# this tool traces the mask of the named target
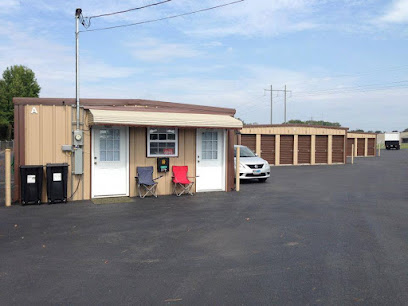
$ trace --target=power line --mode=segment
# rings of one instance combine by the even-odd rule
[[[173,0],[163,0],[165,1],[158,2],[151,4],[146,5],[138,7],[120,11],[109,13],[108,13],[97,15],[87,17],[85,17],[90,19],[92,18],[96,18],[110,16],[112,15],[125,13],[138,10],[159,5],[172,1]]]
[[[332,75],[324,74],[320,74],[313,78],[331,78],[335,79],[336,78],[353,77],[357,77],[367,75],[374,75],[373,72],[384,72],[391,71],[406,70],[408,67],[408,65],[401,65],[397,66],[386,66],[381,68],[365,71],[355,72],[357,73],[351,74],[336,74]],[[306,82],[302,81],[298,81],[300,82],[292,82],[291,85],[303,84]],[[379,73],[375,74],[377,76],[378,74]]]
[[[237,110],[237,114],[240,113],[243,118],[247,117],[245,115],[258,111],[262,108],[264,111],[267,107],[266,104],[259,104],[259,101],[254,101],[254,102],[246,104],[239,105],[236,109]],[[332,95],[340,93],[352,93],[356,92],[361,93],[365,93],[393,88],[399,88],[403,89],[408,88],[408,84],[394,84],[396,85],[391,85],[385,86],[381,88],[372,88],[356,90],[351,90],[343,92],[333,93],[325,93],[328,95]],[[298,99],[300,98],[298,97],[303,97],[305,95],[299,95],[301,96],[296,96],[293,102],[298,103],[302,103],[303,101]],[[243,109],[242,108],[246,106],[248,107]],[[401,81],[404,82],[408,82],[406,81]]]
[[[286,109],[287,93],[291,93],[293,91],[287,90],[287,88],[285,84],[284,90],[274,90],[271,85],[270,89],[264,89],[264,93],[266,91],[270,91],[271,95],[270,108],[270,122],[272,125],[273,121],[273,115],[272,111],[273,107],[273,92],[278,92],[276,93],[283,92],[284,92],[284,121],[286,124]]]
[[[370,74],[373,72],[392,71],[402,70],[408,68],[408,65],[401,65],[397,66],[391,66],[380,68],[378,68],[366,71],[358,72],[354,74],[341,74],[343,73],[332,75],[323,75],[323,77],[338,78],[347,77],[351,77],[365,75]]]
[[[106,27],[99,28],[88,30],[84,30],[79,32],[89,32],[107,30],[118,28],[134,26],[143,24],[152,23],[160,21],[172,19],[198,13],[213,10],[219,8],[228,6],[239,3],[239,2],[243,2],[246,0],[239,0],[235,1],[216,6],[211,7],[198,10],[180,14],[165,17],[156,19],[148,20],[143,21],[134,23],[121,25]]]

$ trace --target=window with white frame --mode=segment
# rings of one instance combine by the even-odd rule
[[[203,132],[202,135],[202,158],[205,159],[209,160],[214,159],[218,159],[218,132],[214,132],[213,131],[209,132]]]
[[[174,128],[147,128],[147,157],[166,156],[178,156],[178,130]]]
[[[100,147],[100,161],[104,162],[115,161],[120,161],[120,130],[116,128],[108,128],[100,130],[100,143],[99,141]]]

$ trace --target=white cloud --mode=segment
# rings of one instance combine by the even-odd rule
[[[211,14],[211,22],[208,22],[203,18],[196,22],[194,27],[185,32],[195,35],[216,36],[236,35],[257,36],[274,36],[286,33],[302,31],[317,27],[318,25],[312,20],[311,15],[319,1],[309,0],[311,1],[301,0],[290,1],[286,0],[273,1],[267,0],[253,0],[240,3],[230,7],[222,8],[213,12],[205,13],[206,14]]]
[[[268,61],[257,65],[245,65],[246,57],[237,59],[236,65],[227,60],[223,61],[222,57],[227,51],[231,58],[240,55],[238,45],[229,43],[229,39],[202,39],[201,35],[210,36],[240,35],[265,37],[327,27],[327,21],[339,12],[335,9],[323,11],[328,15],[315,13],[330,0],[297,0],[293,1],[248,0],[243,3],[226,8],[158,24],[158,28],[172,27],[168,37],[159,39],[145,38],[157,34],[150,26],[139,28],[138,36],[130,39],[131,34],[112,31],[110,37],[106,31],[100,36],[90,36],[81,54],[81,97],[143,98],[238,108],[238,116],[249,122],[267,123],[269,119],[269,95],[263,96],[263,89],[269,86],[266,82],[274,84],[274,88],[282,89],[284,81],[293,92],[293,96],[288,99],[288,118],[310,119],[311,118],[338,121],[352,128],[377,129],[391,129],[391,123],[398,129],[405,128],[407,111],[405,99],[408,95],[406,89],[361,93],[352,92],[321,95],[310,94],[301,96],[296,93],[318,89],[343,88],[362,80],[347,78],[331,78],[311,73],[273,67]],[[29,4],[55,13],[58,17],[52,27],[35,13],[27,20],[15,21],[0,20],[0,71],[13,64],[25,64],[34,70],[42,88],[41,96],[72,97],[75,91],[74,82],[75,67],[73,41],[60,38],[68,33],[66,27],[72,26],[74,7],[83,5],[85,15],[135,7],[135,1],[93,0],[57,5],[50,1],[39,0]],[[102,22],[111,24],[162,16],[206,7],[220,2],[211,0],[201,1],[179,0],[166,7],[113,18]],[[129,41],[121,59],[119,55],[112,60],[108,41],[117,33],[122,36],[117,39]],[[282,122],[283,107],[282,96],[274,97],[275,122]],[[181,61],[180,65],[161,65],[155,68],[154,62],[164,63],[180,59],[194,59],[194,61]],[[394,119],[386,126],[378,126],[384,113]],[[342,4],[361,7],[365,1],[342,0]],[[339,31],[339,21],[343,15],[333,21],[331,30]],[[392,96],[392,104],[384,110],[384,99]],[[389,20],[402,20],[392,15],[392,5],[387,13]],[[191,41],[179,37],[179,33],[192,34]],[[8,7],[16,9],[16,1],[8,1]],[[131,55],[139,61],[136,65],[128,55],[129,47]],[[98,46],[101,37],[109,37]],[[96,47],[107,49],[96,53]],[[353,26],[364,24],[359,19]],[[361,126],[354,126],[356,122],[362,122]],[[56,42],[56,37],[61,39],[61,43]],[[58,31],[64,32],[58,37]]]
[[[73,88],[75,77],[75,64],[74,47],[69,47],[52,41],[34,33],[24,31],[19,29],[18,25],[11,22],[0,22],[0,33],[4,42],[0,47],[0,70],[3,71],[8,67],[14,65],[25,65],[33,70],[42,89],[41,96],[62,96],[67,94],[67,88]],[[127,78],[142,71],[127,67],[114,66],[99,59],[91,56],[85,53],[80,56],[80,74],[82,82],[96,82],[104,80],[120,79]],[[74,92],[72,89],[68,96],[72,96]],[[59,88],[64,88],[60,91],[59,92]]]
[[[404,23],[408,22],[408,0],[395,0],[387,11],[379,20],[386,23]]]
[[[0,3],[0,14],[3,13],[7,13],[18,8],[19,6],[19,1],[17,0],[2,0]]]
[[[140,60],[147,61],[156,61],[167,62],[176,59],[190,58],[198,56],[202,53],[195,48],[188,44],[174,43],[163,42],[156,39],[150,38],[146,38],[144,39],[140,39],[134,42],[128,43],[125,44],[131,54],[136,58]]]
[[[406,128],[406,98],[408,94],[408,88],[383,89],[375,91],[339,90],[335,93],[328,90],[334,88],[343,89],[351,87],[357,79],[353,77],[345,78],[328,78],[324,76],[314,76],[310,74],[301,72],[262,66],[247,66],[244,74],[223,79],[215,77],[208,79],[193,75],[189,77],[158,77],[152,82],[147,82],[143,80],[108,83],[102,90],[98,84],[88,84],[82,88],[87,97],[143,98],[148,99],[236,108],[238,117],[248,122],[269,123],[270,99],[269,93],[263,94],[263,88],[270,88],[265,79],[274,84],[274,89],[283,89],[282,80],[286,80],[288,89],[294,92],[288,95],[287,111],[289,119],[297,119],[306,120],[311,118],[319,120],[337,121],[350,128],[362,128],[368,130],[386,129],[390,130]],[[280,124],[283,120],[283,95],[274,93],[274,122]],[[384,97],[393,102],[384,109]],[[385,122],[380,119],[387,116],[392,117],[392,122]]]

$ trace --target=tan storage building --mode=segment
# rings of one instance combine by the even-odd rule
[[[377,134],[373,133],[360,133],[349,132],[347,135],[347,156],[352,156],[352,145],[354,145],[354,157],[372,157],[376,156]]]
[[[341,128],[317,126],[283,124],[285,125],[246,125],[237,136],[236,143],[247,146],[272,165],[298,165],[331,164],[341,164],[346,162],[346,146],[347,132],[348,128]]]
[[[71,200],[78,200],[102,197],[128,196],[132,197],[137,195],[135,180],[137,166],[154,166],[154,177],[164,174],[158,185],[158,195],[172,194],[172,179],[171,166],[176,165],[185,165],[189,167],[189,175],[195,178],[194,192],[211,191],[230,191],[234,189],[234,131],[242,129],[242,122],[234,118],[235,110],[233,109],[156,101],[124,99],[80,99],[80,131],[76,132],[76,112],[75,99],[33,98],[14,98],[15,134],[15,199],[20,199],[19,165],[45,165],[49,163],[69,163],[68,196],[74,194]],[[170,161],[170,173],[157,173],[157,159],[161,157],[168,157]],[[42,200],[46,203],[45,181]],[[76,133],[82,134],[77,140]]]

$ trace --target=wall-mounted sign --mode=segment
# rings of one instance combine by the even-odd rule
[[[53,173],[53,181],[56,182],[62,181],[62,173]]]
[[[27,175],[27,184],[35,184],[36,180],[36,175]]]
[[[33,107],[31,111],[31,114],[38,114],[38,112],[36,108],[37,107]]]
[[[165,155],[174,155],[174,149],[172,148],[167,148],[163,149],[164,156]]]
[[[168,172],[169,170],[169,158],[165,157],[161,157],[163,158],[157,158],[157,171],[160,172]]]

